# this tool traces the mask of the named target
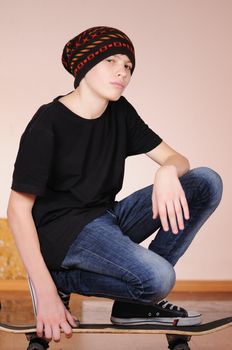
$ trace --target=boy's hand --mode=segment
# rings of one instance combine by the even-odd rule
[[[69,338],[72,336],[72,326],[75,327],[76,325],[76,317],[72,316],[68,310],[66,309],[57,293],[49,293],[44,297],[38,297],[37,304],[37,335],[41,337],[43,336],[49,340],[53,340],[57,342],[60,341],[60,335],[62,329],[66,337]]]
[[[189,211],[188,204],[186,199],[185,194],[177,175],[177,171],[175,167],[176,166],[169,165],[163,166],[156,172],[152,196],[153,218],[154,219],[160,216],[161,223],[164,231],[168,231],[169,229],[167,214],[169,219],[173,234],[178,234],[178,225],[180,230],[184,229],[184,225],[182,209],[184,213],[184,217],[187,221],[189,218]]]
[[[40,249],[40,244],[32,212],[33,207],[36,199],[36,195],[20,192],[12,191],[9,199],[8,210],[7,208],[8,219],[19,252],[26,269],[27,273],[30,278],[35,291],[37,302],[37,332],[38,336],[44,336],[48,339],[60,340],[60,333],[62,328],[62,330],[68,338],[72,335],[72,326],[76,327],[75,318],[67,310],[64,306],[58,294],[54,282],[46,265]]]

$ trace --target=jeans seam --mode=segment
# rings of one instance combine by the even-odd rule
[[[81,291],[81,293],[77,293],[82,295],[97,296],[102,296],[107,298],[112,297],[112,299],[118,298],[116,299],[124,301],[126,300],[131,301],[131,298],[129,297],[124,296],[115,294],[105,293],[98,292],[93,294],[91,291],[90,293]],[[146,300],[147,299],[140,298],[140,296],[136,297],[134,296],[132,300],[135,300],[141,303],[141,302],[148,305],[152,303],[151,302]],[[154,294],[152,293],[147,293],[152,295]]]
[[[117,219],[117,216],[112,212],[108,209],[105,210],[110,214],[110,215],[116,219]]]

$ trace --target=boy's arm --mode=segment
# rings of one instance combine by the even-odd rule
[[[157,218],[159,215],[164,232],[169,230],[168,217],[170,222],[173,234],[178,234],[178,225],[180,230],[184,230],[184,225],[182,209],[184,213],[184,217],[187,221],[189,218],[189,210],[184,191],[178,178],[180,177],[190,170],[190,165],[188,159],[173,149],[163,141],[158,146],[145,154],[162,166],[156,171],[152,196],[153,215],[153,219]]]
[[[175,167],[177,172],[178,177],[179,177],[183,175],[188,171],[190,170],[190,165],[188,159],[176,151],[163,141],[160,144],[152,150],[145,154],[157,163],[162,166],[166,166],[170,165]]]
[[[36,293],[37,301],[37,332],[39,336],[42,336],[44,332],[46,338],[58,341],[60,338],[60,326],[64,331],[67,336],[71,336],[72,330],[70,325],[75,326],[74,320],[70,313],[66,309],[63,304],[57,293],[56,287],[51,277],[40,251],[40,246],[36,229],[32,215],[32,209],[36,196],[29,194],[11,191],[7,212],[8,221],[10,226],[18,249],[26,270],[33,284]]]

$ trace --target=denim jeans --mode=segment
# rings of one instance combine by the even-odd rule
[[[152,196],[153,184],[136,191],[122,200],[115,203],[113,209],[106,210],[104,214],[87,224],[77,236],[70,248],[62,264],[63,270],[50,272],[58,289],[67,293],[76,293],[84,295],[111,298],[119,301],[151,304],[165,298],[175,284],[175,275],[174,266],[187,249],[201,227],[218,206],[222,195],[222,181],[220,176],[213,170],[207,167],[199,167],[191,170],[179,178],[189,206],[190,218],[184,221],[184,230],[179,230],[178,234],[173,234],[169,224],[169,231],[163,231],[159,217],[155,219],[152,218]],[[158,230],[154,238],[149,245],[148,249],[139,244],[156,231]]]

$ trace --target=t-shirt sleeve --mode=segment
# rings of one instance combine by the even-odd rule
[[[127,156],[131,156],[148,152],[159,145],[163,140],[162,138],[149,127],[139,115],[133,106],[128,102],[127,115],[127,129],[128,133],[127,152]]]
[[[40,121],[36,114],[30,123],[29,123],[21,137],[18,151],[14,167],[12,183],[11,189],[19,192],[23,192],[43,196],[45,193],[50,172],[53,154],[53,149],[54,137],[51,128],[45,123]]]

